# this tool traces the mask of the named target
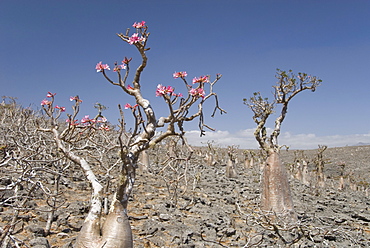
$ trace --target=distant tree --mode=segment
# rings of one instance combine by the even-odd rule
[[[286,215],[295,218],[295,214],[292,200],[288,178],[286,171],[280,159],[280,152],[281,146],[278,145],[278,138],[281,129],[281,125],[285,118],[287,113],[288,105],[292,98],[302,91],[307,90],[315,91],[322,81],[316,77],[310,76],[305,73],[299,73],[295,76],[290,69],[288,72],[277,69],[277,75],[276,73],[277,83],[274,87],[274,101],[269,103],[268,98],[263,98],[258,91],[249,99],[244,99],[244,104],[248,105],[254,114],[253,119],[257,125],[254,135],[260,146],[267,154],[267,159],[264,165],[261,182],[262,186],[261,205],[262,210],[274,212],[281,215],[288,214]],[[274,111],[279,103],[282,107],[279,115],[275,121],[275,126],[271,134],[268,137],[266,125],[267,120]]]
[[[323,155],[324,151],[328,148],[327,147],[326,145],[319,145],[317,156],[315,160],[314,159],[314,163],[316,167],[315,172],[316,170],[317,179],[317,183],[319,187],[324,187],[325,185],[325,181],[326,179],[324,173],[324,167],[327,162],[327,161],[324,160]]]
[[[228,157],[226,165],[225,173],[226,177],[231,178],[236,178],[237,176],[236,168],[237,160],[237,153],[238,147],[234,145],[230,146],[228,146],[228,150],[227,153]]]
[[[57,147],[67,158],[80,165],[92,187],[92,194],[90,210],[77,239],[75,247],[79,248],[86,247],[95,248],[123,247],[121,248],[133,247],[133,242],[131,229],[127,215],[127,205],[134,185],[139,156],[144,151],[155,146],[169,136],[178,136],[193,153],[184,136],[185,132],[183,124],[199,117],[200,134],[203,136],[206,128],[214,130],[204,122],[203,104],[211,97],[215,97],[216,103],[212,116],[214,116],[217,110],[221,113],[227,113],[219,107],[217,94],[213,90],[214,85],[222,78],[218,73],[214,81],[210,81],[210,76],[195,77],[190,85],[186,79],[187,73],[183,71],[174,73],[172,77],[181,79],[186,93],[175,93],[175,87],[158,84],[155,95],[164,99],[169,115],[157,118],[154,109],[149,100],[142,95],[141,75],[147,64],[147,44],[149,36],[148,27],[144,21],[132,24],[136,31],[130,36],[130,28],[123,34],[117,34],[123,41],[135,46],[141,57],[141,62],[135,72],[131,85],[127,83],[130,70],[130,63],[132,59],[125,57],[121,64],[116,63],[113,70],[117,75],[117,81],[112,80],[106,71],[110,70],[109,65],[99,62],[96,66],[96,70],[101,73],[111,84],[122,89],[125,94],[133,98],[134,104],[125,104],[124,108],[131,111],[134,118],[133,130],[126,131],[123,109],[119,104],[121,116],[118,137],[114,138],[108,134],[95,136],[98,132],[109,132],[110,128],[101,112],[93,119],[86,115],[79,123],[76,118],[81,101],[78,96],[70,99],[75,102],[73,114],[68,116],[68,127],[62,130],[57,122],[61,112],[66,109],[54,105],[54,94],[48,93],[49,100],[42,101],[43,107],[50,120],[49,127],[40,128],[40,130],[53,133]],[[113,164],[107,164],[108,160],[96,159],[106,170],[105,180],[108,174],[116,183],[113,198],[111,199],[110,210],[102,224],[102,201],[104,194],[101,178],[91,162],[95,153],[102,153],[118,148],[119,159]],[[109,173],[114,167],[118,172],[116,176]],[[196,104],[197,107],[193,114],[190,108]],[[160,133],[158,128],[166,128]]]

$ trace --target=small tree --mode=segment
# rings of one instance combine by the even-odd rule
[[[141,57],[141,62],[136,71],[131,85],[127,83],[130,70],[131,58],[125,58],[120,65],[115,63],[114,70],[117,74],[117,82],[113,81],[107,72],[111,68],[106,64],[99,62],[96,66],[96,70],[101,73],[111,84],[122,89],[125,94],[133,97],[135,104],[126,104],[124,108],[131,111],[134,118],[133,128],[130,132],[126,131],[124,116],[121,106],[119,105],[121,116],[119,134],[114,145],[110,149],[119,148],[119,161],[111,165],[104,164],[104,160],[99,160],[109,172],[113,167],[119,170],[115,179],[116,183],[113,197],[111,200],[110,209],[105,221],[101,224],[102,210],[102,199],[104,195],[102,183],[89,161],[84,155],[89,155],[80,151],[95,149],[95,151],[110,148],[103,142],[109,142],[105,140],[97,141],[90,138],[98,130],[106,130],[105,119],[100,113],[95,119],[86,118],[83,124],[77,122],[76,117],[79,109],[80,99],[74,96],[74,112],[68,119],[69,124],[67,128],[59,131],[59,126],[56,121],[59,117],[61,109],[53,106],[54,94],[49,93],[47,97],[51,97],[51,101],[47,100],[43,103],[44,109],[50,119],[50,126],[41,130],[51,132],[59,149],[65,156],[79,165],[85,173],[87,179],[91,184],[93,192],[89,214],[86,218],[75,244],[75,248],[90,247],[102,247],[106,248],[113,247],[133,247],[133,242],[131,230],[127,215],[127,206],[133,187],[140,153],[156,145],[169,136],[179,136],[192,153],[192,150],[184,137],[185,131],[183,127],[183,123],[199,118],[199,125],[201,136],[205,134],[205,128],[214,130],[204,123],[203,108],[205,101],[214,96],[217,101],[212,116],[219,110],[221,114],[226,112],[219,107],[217,95],[213,90],[214,86],[222,76],[217,74],[215,80],[211,82],[209,76],[202,76],[193,78],[191,86],[186,80],[187,72],[175,72],[172,77],[182,79],[186,94],[176,93],[172,86],[157,85],[156,96],[163,98],[168,109],[168,115],[157,119],[154,109],[149,100],[142,95],[141,75],[147,64],[147,44],[149,36],[148,27],[143,20],[142,22],[133,24],[136,32],[129,36],[130,28],[123,34],[117,34],[123,41],[135,46]],[[74,152],[69,149],[83,138],[87,143],[79,147],[79,152]],[[198,108],[196,112],[191,114],[190,108],[196,104]],[[163,132],[158,132],[158,128],[165,128]]]
[[[228,157],[226,165],[225,173],[226,177],[231,178],[236,178],[237,176],[236,168],[237,160],[237,155],[238,147],[234,145],[230,146],[228,146],[228,150],[227,153]]]
[[[297,77],[291,70],[287,72],[278,69],[276,76],[278,80],[274,87],[274,102],[269,102],[267,98],[263,98],[259,93],[254,93],[254,96],[249,99],[244,99],[244,103],[250,107],[254,114],[253,119],[257,125],[254,135],[260,146],[267,154],[267,159],[263,169],[261,181],[262,185],[261,206],[262,210],[269,211],[273,211],[278,214],[282,214],[288,212],[290,216],[295,217],[292,199],[287,174],[285,169],[280,159],[280,152],[281,146],[278,145],[278,139],[281,129],[281,125],[285,118],[287,111],[289,102],[300,92],[307,90],[315,91],[322,81],[315,77],[310,76],[305,73],[298,73]],[[273,114],[277,104],[282,106],[279,116],[275,119],[275,126],[271,134],[268,137],[266,125],[267,120],[271,114]]]
[[[315,160],[314,161],[316,167],[317,183],[319,187],[324,187],[326,178],[325,179],[324,169],[325,163],[327,163],[328,162],[324,160],[323,155],[324,151],[328,148],[327,147],[326,145],[319,145],[317,156]]]

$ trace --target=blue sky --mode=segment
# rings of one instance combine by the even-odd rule
[[[139,60],[138,51],[117,37],[116,33],[123,32],[135,22],[145,20],[151,33],[148,43],[151,50],[147,52],[149,63],[142,77],[143,93],[146,98],[150,99],[159,116],[166,114],[165,107],[161,99],[155,97],[156,84],[173,85],[179,84],[171,75],[176,71],[187,71],[190,79],[197,76],[220,73],[224,75],[214,90],[219,92],[220,104],[229,113],[213,118],[206,116],[207,123],[218,130],[214,133],[208,132],[205,138],[200,139],[195,131],[197,123],[187,125],[190,142],[196,145],[211,139],[224,146],[234,144],[244,148],[257,148],[252,134],[255,124],[252,119],[252,113],[243,103],[242,99],[252,96],[253,92],[259,91],[264,96],[272,98],[272,87],[275,83],[276,68],[311,74],[321,78],[323,82],[316,92],[303,92],[291,101],[283,126],[279,144],[288,144],[293,148],[316,148],[318,144],[325,144],[332,147],[365,143],[370,143],[370,85],[368,72],[370,68],[370,1],[360,0],[349,1],[337,0],[256,0],[252,1],[246,0],[181,0],[104,1],[88,0],[84,1],[52,0],[46,1],[0,0],[0,77],[1,95],[17,97],[22,105],[38,108],[47,91],[57,92],[57,104],[70,107],[69,97],[77,94],[84,100],[81,115],[87,114],[94,115],[93,104],[97,101],[109,107],[105,114],[113,123],[119,116],[116,104],[134,103],[117,88],[109,84],[94,68],[99,60],[112,65],[116,61],[121,61],[124,56],[133,57],[133,69]],[[207,103],[210,111],[213,102]],[[269,127],[273,127],[273,115]]]

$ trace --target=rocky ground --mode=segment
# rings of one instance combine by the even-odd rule
[[[260,167],[258,163],[246,169],[242,162],[237,165],[238,178],[225,178],[225,166],[222,162],[210,167],[201,162],[188,165],[181,164],[176,168],[166,168],[173,173],[163,173],[158,166],[154,165],[147,171],[139,171],[132,198],[129,207],[129,215],[134,236],[134,247],[281,247],[370,247],[370,204],[368,191],[370,180],[370,146],[353,147],[329,148],[324,152],[325,166],[324,172],[326,179],[323,185],[319,186],[315,177],[313,162],[317,155],[317,150],[304,151],[304,155],[309,164],[310,177],[307,183],[295,178],[293,167],[298,154],[293,151],[282,151],[282,160],[292,174],[290,180],[294,202],[298,217],[298,222],[285,223],[276,218],[268,218],[269,213],[259,211],[260,179]],[[88,210],[89,202],[89,186],[84,182],[65,181],[64,186],[64,195],[67,200],[56,212],[50,235],[45,237],[44,228],[46,224],[47,214],[42,205],[36,201],[32,202],[34,211],[22,211],[17,231],[12,237],[25,247],[71,247]],[[0,215],[3,230],[11,219],[13,212],[6,207],[2,207]]]

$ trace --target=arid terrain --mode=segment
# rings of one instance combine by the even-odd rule
[[[151,156],[151,166],[146,170],[139,170],[128,212],[134,236],[134,247],[284,247],[370,247],[370,211],[369,190],[370,146],[349,146],[337,148],[329,148],[323,152],[325,181],[321,184],[317,181],[314,163],[318,153],[317,149],[302,152],[282,151],[282,159],[290,174],[290,182],[295,206],[298,216],[297,222],[285,223],[276,218],[270,218],[272,214],[259,211],[260,181],[260,164],[256,158],[254,164],[247,167],[244,164],[242,151],[239,151],[239,162],[236,167],[238,178],[226,178],[225,171],[224,156],[221,151],[216,165],[208,165],[197,154],[191,164],[166,165],[166,170],[162,170],[164,165],[157,165]],[[45,235],[44,230],[48,213],[43,199],[30,200],[20,212],[17,225],[11,237],[21,247],[72,247],[77,234],[88,211],[90,192],[90,186],[84,181],[71,178],[61,180],[64,201],[55,213],[50,235]],[[0,214],[1,228],[5,230],[15,211],[3,203]],[[296,174],[297,162],[304,158],[308,165],[308,172],[304,182]],[[5,187],[9,181],[6,174],[2,174],[0,184]],[[0,191],[3,200],[7,197],[6,191]]]

